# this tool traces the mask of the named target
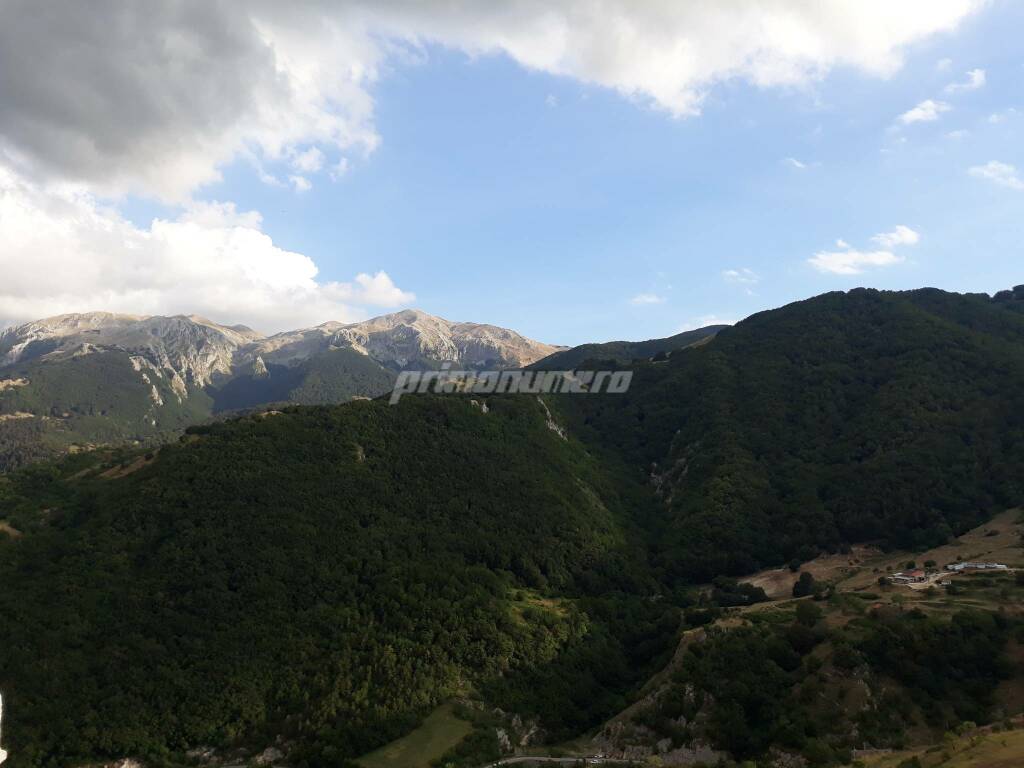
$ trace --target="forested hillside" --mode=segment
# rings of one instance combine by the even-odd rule
[[[549,726],[566,729],[593,726],[622,706],[622,695],[671,644],[679,620],[669,607],[637,598],[619,623],[613,594],[647,596],[657,589],[645,568],[643,543],[629,519],[651,496],[624,483],[546,426],[544,412],[534,398],[494,398],[488,413],[466,399],[430,397],[390,407],[384,401],[302,409],[192,429],[184,442],[103,470],[88,468],[88,457],[73,458],[59,470],[43,464],[0,484],[0,506],[20,537],[0,536],[0,677],[9,715],[4,733],[17,765],[61,765],[88,757],[139,755],[154,758],[201,743],[224,744],[243,736],[284,734],[301,765],[326,766],[362,753],[399,734],[438,702],[467,687],[483,686],[497,702],[511,702],[554,713]],[[523,603],[522,589],[539,590],[562,601],[556,611]]]
[[[673,351],[695,344],[706,341],[729,325],[712,325],[689,331],[685,331],[670,337],[636,342],[626,341],[618,341],[585,344],[554,353],[527,367],[533,370],[573,370],[588,360],[611,360],[621,363],[628,363],[634,360],[644,360],[659,355],[665,355]]]
[[[46,362],[35,359],[0,368],[0,472],[22,466],[36,460],[61,454],[72,446],[83,448],[104,444],[157,443],[174,437],[181,429],[209,417],[212,404],[210,397],[197,388],[188,388],[186,397],[172,387],[168,379],[138,366],[126,351],[112,350],[102,354],[82,355]]]
[[[190,429],[184,438],[153,452],[89,453],[0,477],[0,686],[9,705],[4,737],[18,767],[134,755],[175,763],[189,747],[284,744],[294,766],[340,765],[411,729],[430,709],[460,693],[475,696],[481,712],[504,711],[538,727],[538,739],[556,743],[595,727],[630,703],[640,684],[665,663],[681,631],[708,622],[725,606],[748,606],[766,595],[727,578],[867,541],[913,550],[939,543],[1024,500],[1024,288],[990,298],[933,291],[834,293],[757,315],[701,344],[637,365],[628,394],[527,396],[409,395],[394,407],[379,399],[329,407],[296,407]],[[799,628],[722,638],[686,662],[687,690],[708,690],[727,667],[732,703],[760,718],[743,743],[725,733],[743,713],[703,701],[713,743],[740,756],[759,755],[783,740],[813,752],[816,720],[808,713],[797,733],[777,705],[749,693],[757,671],[736,657],[773,661],[771,685],[781,691],[804,683],[815,643]],[[933,655],[950,670],[939,682],[943,717],[988,711],[984,692],[973,688],[962,714],[949,691],[950,680],[977,672],[991,683],[1006,671],[981,664],[987,634],[1001,654],[1010,626],[968,616],[945,628],[896,620],[832,638],[882,675],[898,674],[901,662],[883,647],[889,635]],[[944,658],[922,634],[962,633],[977,652]],[[667,701],[648,726],[677,738],[665,721],[683,703]],[[828,734],[829,750],[854,743],[839,731]],[[493,723],[478,736],[496,754]],[[326,361],[345,368],[350,355]],[[702,595],[693,585],[715,580]]]
[[[719,333],[712,343],[678,351],[667,362],[636,365],[632,389],[625,395],[563,396],[552,398],[573,433],[598,450],[626,459],[656,487],[664,505],[655,558],[669,578],[709,579],[720,573],[740,574],[867,539],[905,547],[931,545],[981,522],[993,511],[1020,503],[1024,496],[1024,298],[1024,286],[997,296],[948,294],[934,289],[897,293],[862,290],[828,294],[757,315]]]

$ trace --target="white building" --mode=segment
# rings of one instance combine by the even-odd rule
[[[1008,566],[1000,563],[972,562],[960,562],[946,565],[946,570],[954,572],[960,572],[966,570],[1008,570]]]

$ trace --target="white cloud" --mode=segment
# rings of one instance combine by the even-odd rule
[[[874,235],[871,240],[884,248],[892,248],[901,245],[914,245],[918,243],[920,239],[919,233],[909,227],[902,225],[897,225],[893,231]]]
[[[312,4],[297,6],[255,1],[242,7],[199,0],[175,0],[147,6],[110,2],[70,4],[57,13],[42,13],[31,0],[8,0],[0,4],[0,159],[38,180],[70,180],[88,183],[99,194],[134,192],[170,201],[186,200],[197,187],[219,179],[221,166],[242,157],[260,165],[282,163],[314,146],[371,151],[377,144],[369,87],[376,81],[384,51],[359,24],[347,23],[343,13],[328,16]]]
[[[262,222],[262,215],[256,211],[238,212],[234,203],[213,201],[207,202],[192,201],[187,207],[184,213],[178,218],[179,222],[196,224],[208,228],[219,228],[239,226],[257,230],[261,228]]]
[[[952,108],[948,103],[930,99],[921,102],[911,109],[899,115],[898,121],[904,125],[907,125],[918,122],[929,122],[937,120],[940,114],[950,111]]]
[[[386,273],[357,275],[352,282],[318,282],[318,266],[307,256],[282,248],[260,229],[259,213],[237,211],[232,203],[200,203],[192,205],[176,220],[155,219],[148,227],[138,227],[99,203],[79,185],[35,185],[0,165],[0,316],[0,325],[71,311],[106,310],[145,314],[198,313],[223,322],[242,322],[268,332],[316,324],[328,320],[356,320],[366,316],[365,306],[390,307],[413,302],[413,294],[398,289]]]
[[[945,92],[950,93],[955,93],[976,90],[984,86],[986,82],[986,73],[984,69],[977,68],[969,71],[966,74],[967,79],[964,81],[950,84],[946,86]]]
[[[893,231],[874,235],[871,240],[881,247],[877,250],[858,250],[842,239],[836,239],[836,250],[828,251],[820,251],[806,261],[819,272],[843,275],[853,275],[860,274],[868,268],[893,266],[904,261],[904,256],[893,253],[892,248],[904,245],[916,245],[920,240],[920,234],[906,225],[897,225]]]
[[[735,318],[729,317],[724,317],[714,314],[707,314],[696,317],[690,319],[677,328],[676,333],[680,333],[705,327],[715,325],[732,325],[738,322]]]
[[[545,97],[545,102],[548,107],[554,108],[558,106],[559,102],[558,97],[554,94],[550,93]]]
[[[364,305],[392,308],[411,304],[415,299],[415,294],[400,289],[395,285],[389,275],[382,270],[371,276],[364,273],[357,274],[353,283],[329,283],[325,288],[327,293],[338,300]]]
[[[318,147],[311,147],[306,150],[293,155],[291,159],[291,165],[295,170],[306,173],[314,173],[318,171],[322,168],[324,161],[324,154]]]
[[[959,129],[950,131],[945,134],[946,138],[955,140],[959,140],[965,138],[970,135],[970,131],[963,129]]]
[[[861,251],[850,248],[845,250],[835,251],[820,251],[807,261],[816,269],[821,272],[844,275],[853,275],[862,273],[866,267],[882,267],[894,265],[904,261],[903,257],[886,250],[868,251]]]
[[[312,183],[306,178],[300,175],[289,175],[289,181],[296,192],[306,192],[312,189]]]
[[[665,297],[652,293],[642,293],[634,296],[630,299],[630,303],[637,305],[651,305],[664,303],[666,301]]]
[[[756,284],[760,278],[754,271],[748,268],[742,268],[738,269],[727,269],[722,272],[723,279],[727,282],[748,285]]]
[[[936,70],[940,72],[947,72],[951,69],[953,61],[949,58],[943,58],[936,62]]]
[[[835,66],[848,66],[884,78],[899,69],[906,46],[955,27],[984,0],[826,0],[800,4],[785,0],[701,2],[607,0],[597,5],[590,0],[424,3],[411,0],[282,3],[266,0],[237,4],[176,0],[154,4],[102,2],[65,4],[59,13],[40,13],[34,0],[5,0],[0,6],[0,155],[36,180],[76,180],[102,194],[139,193],[171,201],[186,200],[200,185],[218,180],[222,166],[238,158],[251,160],[271,180],[282,174],[273,167],[315,147],[321,152],[372,151],[379,141],[374,124],[373,87],[390,60],[424,58],[431,42],[475,55],[502,53],[526,68],[601,86],[680,116],[697,114],[707,93],[725,80],[743,80],[760,87],[801,86],[820,80]]]
[[[1024,183],[1015,166],[1005,163],[993,160],[984,165],[971,167],[968,172],[971,176],[987,180],[998,185],[1017,190],[1024,190]]]
[[[792,157],[787,157],[784,161],[792,167],[801,170],[808,168],[807,164],[797,159]]]
[[[330,173],[331,178],[334,182],[338,180],[348,172],[350,167],[349,160],[342,156],[331,168]]]
[[[1009,108],[1000,112],[993,113],[988,116],[987,121],[991,124],[999,124],[1016,115],[1017,111],[1015,108]]]

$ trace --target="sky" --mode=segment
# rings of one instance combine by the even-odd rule
[[[563,344],[660,337],[712,323],[737,321],[755,312],[832,290],[923,287],[990,293],[1024,282],[1024,2],[970,0],[697,2],[615,0],[390,2],[199,2],[52,4],[0,1],[0,327],[64,312],[102,310],[147,314],[196,314],[273,333],[332,320],[353,321],[411,306],[448,318],[507,326],[539,340]]]

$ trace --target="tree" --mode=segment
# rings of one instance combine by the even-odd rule
[[[794,584],[792,591],[793,597],[804,597],[813,594],[815,590],[816,583],[812,574],[808,572],[802,572],[799,578]]]

